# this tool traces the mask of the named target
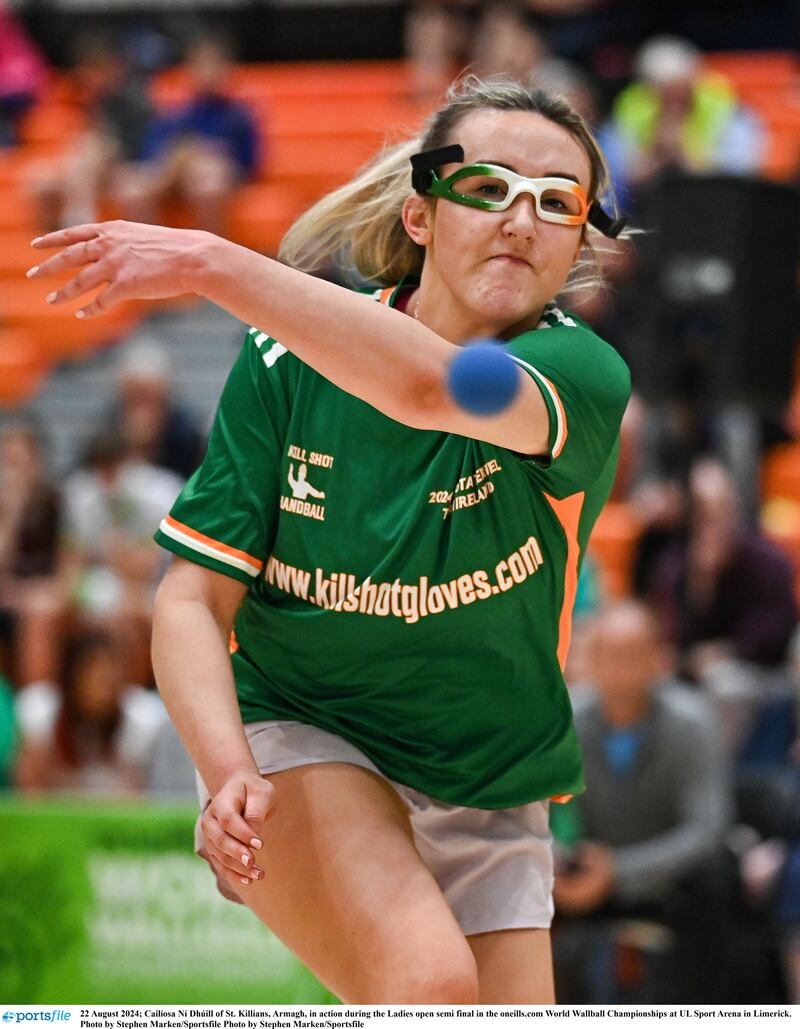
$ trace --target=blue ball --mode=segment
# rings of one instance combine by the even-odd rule
[[[483,416],[496,415],[509,406],[516,396],[520,386],[520,372],[518,366],[507,353],[500,349],[501,343],[495,340],[476,340],[466,343],[449,366],[448,387],[453,398],[457,404],[470,413]]]

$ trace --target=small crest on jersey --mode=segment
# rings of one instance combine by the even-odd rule
[[[281,510],[319,521],[325,521],[325,509],[326,493],[323,487],[326,479],[325,471],[333,467],[334,459],[332,455],[312,450],[294,443],[288,446],[287,452],[288,464],[286,468],[286,477],[283,489],[289,493],[283,492],[279,502]]]

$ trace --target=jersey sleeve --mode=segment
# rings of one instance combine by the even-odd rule
[[[506,345],[507,352],[536,383],[547,406],[550,425],[547,456],[531,460],[532,474],[558,499],[588,488],[604,470],[617,438],[621,422],[630,394],[630,374],[626,364],[616,351],[580,322],[559,313],[563,323],[545,326],[515,338]]]
[[[225,385],[215,417],[204,461],[187,483],[169,513],[163,518],[155,535],[157,543],[178,555],[249,585],[258,576],[271,549],[277,523],[280,466],[289,417],[291,389],[289,364],[293,359],[279,343],[254,328],[247,333],[244,345]]]

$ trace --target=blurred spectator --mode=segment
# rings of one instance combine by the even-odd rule
[[[132,74],[128,63],[114,40],[104,34],[80,37],[75,46],[71,76],[77,96],[85,111],[87,128],[77,139],[61,161],[37,167],[31,170],[32,186],[38,203],[40,227],[44,230],[97,220],[100,216],[100,205],[105,199],[118,203],[125,194],[125,182],[133,164],[143,158],[145,141],[152,119],[152,111],[143,84]]]
[[[4,0],[0,0],[0,146],[14,145],[18,140],[19,121],[36,101],[45,83],[46,67],[44,59],[38,48],[30,38],[14,13]]]
[[[539,28],[553,51],[569,60],[578,62],[607,78],[616,76],[633,48],[647,36],[653,25],[663,21],[665,13],[660,4],[644,4],[635,0],[527,0],[527,5]]]
[[[232,50],[225,40],[216,36],[200,37],[188,48],[185,65],[194,93],[185,105],[157,119],[148,137],[145,163],[127,179],[122,206],[124,216],[136,221],[157,221],[160,216],[160,204],[174,198],[188,205],[193,226],[213,232],[223,231],[226,204],[232,189],[255,176],[259,162],[257,125],[249,107],[227,94],[227,81],[232,70]]]
[[[483,78],[501,75],[520,81],[528,80],[547,56],[547,48],[527,19],[525,5],[519,0],[418,0],[410,7],[406,24],[406,51],[412,63],[415,96],[422,101],[435,101],[455,77],[466,67]]]
[[[16,730],[16,720],[14,706],[14,695],[10,683],[0,674],[0,791],[9,787],[12,782],[12,773],[15,762],[17,745]]]
[[[800,1004],[800,731],[800,710],[800,633],[796,633],[790,651],[790,682],[787,692],[774,694],[760,705],[757,718],[739,750],[737,768],[737,820],[740,824],[737,839],[744,895],[753,916],[761,922],[765,944],[778,953],[788,1001]]]
[[[685,540],[670,547],[664,554],[655,580],[653,596],[667,619],[679,648],[684,673],[702,683],[718,703],[726,739],[733,752],[737,753],[762,705],[773,692],[788,690],[787,650],[798,621],[794,591],[794,575],[791,561],[777,546],[744,523],[731,477],[720,464],[710,459],[700,459],[690,472],[688,531]]]
[[[754,173],[759,169],[765,145],[764,129],[755,114],[739,105],[732,87],[720,74],[704,71],[701,53],[690,43],[678,37],[652,38],[642,47],[636,59],[635,80],[620,93],[613,105],[611,117],[601,129],[600,140],[609,163],[614,184],[623,209],[635,209],[637,195],[647,185],[668,172],[700,173],[713,171],[740,174]]]
[[[173,400],[170,394],[170,373],[166,352],[157,342],[148,340],[135,343],[122,351],[118,367],[116,399],[107,419],[107,429],[124,440],[128,453],[139,460],[171,470],[185,479],[195,471],[202,456],[203,437],[191,414]]]
[[[142,790],[156,734],[167,716],[158,694],[125,683],[125,660],[111,636],[97,633],[76,637],[68,647],[64,663],[61,689],[49,683],[32,684],[21,691],[17,699],[17,713],[21,737],[21,746],[17,769],[17,786],[24,791],[65,790],[98,793],[128,793]]]
[[[667,553],[685,540],[688,502],[688,493],[684,478],[676,474],[654,474],[642,479],[628,494],[630,504],[641,530],[636,543],[631,572],[632,595],[645,601],[653,598],[662,563]]]
[[[182,487],[183,480],[166,469],[158,468],[129,454],[121,437],[103,433],[93,440],[85,465],[72,474],[64,484],[65,515],[64,566],[74,614],[81,626],[100,627],[112,632],[123,648],[129,681],[149,682],[149,640],[152,597],[163,570],[164,558],[152,538],[155,529]]]
[[[9,673],[20,684],[54,676],[58,668],[59,634],[63,605],[63,596],[58,577],[58,546],[61,509],[59,494],[47,480],[41,441],[33,426],[24,422],[10,422],[0,436],[0,632],[13,657],[9,662]]]
[[[561,854],[555,885],[556,910],[561,917],[554,938],[561,1000],[566,1002],[609,1003],[627,999],[642,1002],[725,1002],[726,875],[721,874],[722,837],[729,818],[729,777],[712,713],[703,699],[667,678],[671,670],[669,655],[653,615],[639,603],[627,602],[598,615],[590,648],[591,685],[572,691],[576,727],[585,753],[587,791],[568,805],[573,820],[572,847]],[[645,975],[618,981],[612,968],[626,942],[643,958]],[[558,820],[564,813],[554,809],[554,830],[559,837]],[[712,970],[706,957],[714,954]]]

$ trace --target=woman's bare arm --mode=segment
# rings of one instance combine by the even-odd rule
[[[153,617],[153,665],[160,693],[179,734],[213,798],[201,820],[208,853],[217,871],[233,882],[247,882],[259,876],[252,851],[261,847],[261,829],[273,802],[272,786],[262,778],[248,746],[238,706],[227,643],[234,619],[247,588],[235,580],[176,557],[157,592]]]
[[[105,288],[78,313],[94,317],[122,299],[157,299],[191,292],[204,296],[248,324],[262,327],[307,364],[334,383],[394,419],[412,427],[445,431],[483,440],[529,454],[546,454],[549,426],[546,404],[530,376],[521,374],[517,398],[502,413],[489,418],[470,415],[453,402],[446,387],[447,370],[460,348],[423,324],[369,298],[294,269],[208,233],[123,222],[107,222],[60,230],[36,241],[37,248],[65,247],[28,274],[39,279],[70,268],[79,274],[47,298],[54,303],[73,300],[106,283]]]

